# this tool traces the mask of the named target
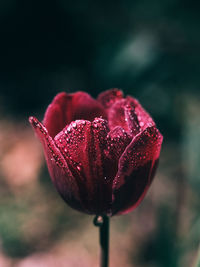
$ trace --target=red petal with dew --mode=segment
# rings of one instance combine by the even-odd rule
[[[144,197],[150,185],[154,175],[157,165],[161,147],[162,141],[162,136],[155,126],[152,126],[137,135],[127,147],[119,160],[118,172],[114,180],[113,185],[113,203],[112,208],[113,214],[121,214],[126,213],[137,207]]]
[[[117,126],[121,126],[125,131],[133,136],[134,136],[139,133],[140,129],[139,123],[137,118],[137,114],[136,114],[134,105],[131,103],[126,99],[123,99],[116,101],[109,110],[108,113],[108,118],[109,126],[111,130],[113,129]]]
[[[130,96],[127,96],[126,98],[129,102],[133,104],[135,108],[135,113],[136,113],[139,124],[140,127],[142,131],[146,129],[149,125],[155,125],[155,123],[149,114],[141,105],[138,100]]]
[[[113,174],[113,170],[108,163],[108,159],[105,153],[107,146],[107,140],[106,138],[109,131],[106,121],[100,118],[96,118],[93,122],[81,120],[77,120],[73,122],[55,137],[55,143],[62,153],[68,164],[78,184],[82,202],[88,213],[95,214],[100,214],[107,213],[111,204],[112,196],[112,182],[115,176],[116,170]]]
[[[76,181],[69,168],[68,167],[67,163],[59,150],[56,146],[53,140],[49,134],[46,128],[34,117],[30,117],[29,120],[37,136],[41,142],[43,146],[46,160],[49,172],[53,182],[56,188],[65,201],[71,206],[71,207],[83,212],[83,208],[80,199],[79,193],[79,189],[76,183]]]

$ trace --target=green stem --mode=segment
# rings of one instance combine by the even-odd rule
[[[99,233],[100,251],[100,267],[108,267],[109,265],[109,217],[105,215],[103,216],[96,216],[94,219],[94,224],[99,227]]]

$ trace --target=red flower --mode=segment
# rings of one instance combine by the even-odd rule
[[[137,100],[129,96],[125,98],[120,90],[114,89],[101,93],[96,100],[84,92],[78,92],[73,94],[59,93],[54,99],[47,109],[44,117],[43,124],[35,118],[31,116],[29,120],[35,131],[43,146],[48,168],[53,182],[58,191],[63,198],[71,207],[83,212],[100,215],[106,214],[110,215],[127,213],[136,207],[144,197],[151,183],[154,176],[158,161],[162,142],[162,137],[154,122],[147,112],[144,110]]]

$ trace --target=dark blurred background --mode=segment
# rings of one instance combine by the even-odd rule
[[[159,170],[150,191],[140,207],[130,214],[112,219],[111,246],[111,266],[138,267],[198,267],[198,248],[200,232],[199,164],[200,160],[200,74],[200,4],[196,1],[165,0],[105,1],[67,1],[63,0],[51,1],[32,1],[0,0],[0,188],[0,266],[5,267],[60,266],[98,266],[98,256],[97,231],[92,224],[92,217],[80,214],[67,207],[58,196],[50,181],[43,157],[42,150],[28,124],[28,115],[35,115],[41,120],[47,106],[57,92],[64,91],[70,92],[85,90],[95,97],[102,91],[114,87],[121,88],[125,93],[135,96],[154,118],[164,138]]]

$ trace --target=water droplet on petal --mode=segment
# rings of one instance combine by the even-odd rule
[[[98,126],[94,121],[93,126],[94,128],[98,129]]]
[[[71,128],[69,127],[68,127],[65,132],[65,134],[67,134],[71,132]]]
[[[72,127],[76,129],[77,127],[77,126],[76,122],[73,122],[72,125]]]
[[[80,171],[81,169],[81,168],[78,164],[77,166],[77,170]]]

